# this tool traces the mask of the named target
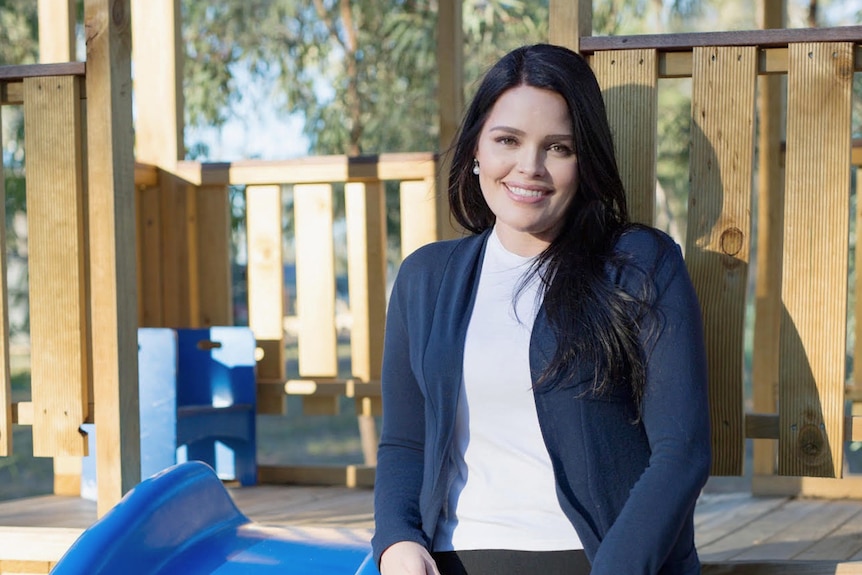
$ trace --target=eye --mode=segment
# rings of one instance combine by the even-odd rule
[[[558,155],[565,156],[569,156],[575,154],[571,147],[558,143],[554,143],[549,146],[548,150],[553,153]]]
[[[505,146],[513,146],[517,144],[517,140],[513,136],[505,135],[506,136],[501,136],[495,139],[496,142],[501,144]]]

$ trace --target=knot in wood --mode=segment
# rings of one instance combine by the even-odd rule
[[[823,457],[827,455],[826,442],[823,434],[818,426],[811,424],[806,424],[801,427],[797,441],[797,448],[800,459],[807,465],[818,465],[822,463]]]
[[[731,227],[722,232],[720,239],[720,246],[722,253],[731,256],[735,256],[742,250],[744,239],[744,234],[738,227]]]

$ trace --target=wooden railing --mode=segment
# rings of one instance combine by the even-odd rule
[[[862,439],[862,419],[845,415],[845,361],[851,164],[862,165],[862,150],[851,145],[851,99],[854,71],[862,70],[862,26],[827,30],[791,30],[581,39],[581,50],[590,57],[604,91],[624,179],[636,220],[652,223],[655,200],[658,83],[663,78],[692,78],[690,188],[685,256],[702,305],[708,350],[713,438],[713,474],[742,474],[746,438],[755,438],[755,491],[862,496],[862,484],[857,477],[837,483],[816,478],[842,476],[845,441]],[[743,351],[749,263],[752,251],[756,125],[756,87],[759,75],[787,75],[786,153],[781,156],[783,174],[761,162],[760,206],[774,212],[759,220],[758,262],[768,273],[758,277],[755,335],[754,413],[743,409]],[[783,143],[760,139],[760,158]],[[782,121],[780,95],[772,104]],[[806,476],[806,480],[784,478],[777,475]]]

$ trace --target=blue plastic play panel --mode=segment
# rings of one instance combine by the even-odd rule
[[[189,461],[172,467],[144,481],[127,494],[119,504],[81,535],[52,571],[52,575],[189,575],[204,574],[235,575],[240,574],[377,575],[378,571],[370,555],[370,543],[362,538],[340,530],[268,527],[254,523],[240,512],[212,468],[201,462]]]

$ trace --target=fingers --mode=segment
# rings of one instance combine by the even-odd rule
[[[380,567],[381,575],[440,575],[433,558],[425,547],[417,543],[409,541],[402,541],[392,545],[382,554]]]

